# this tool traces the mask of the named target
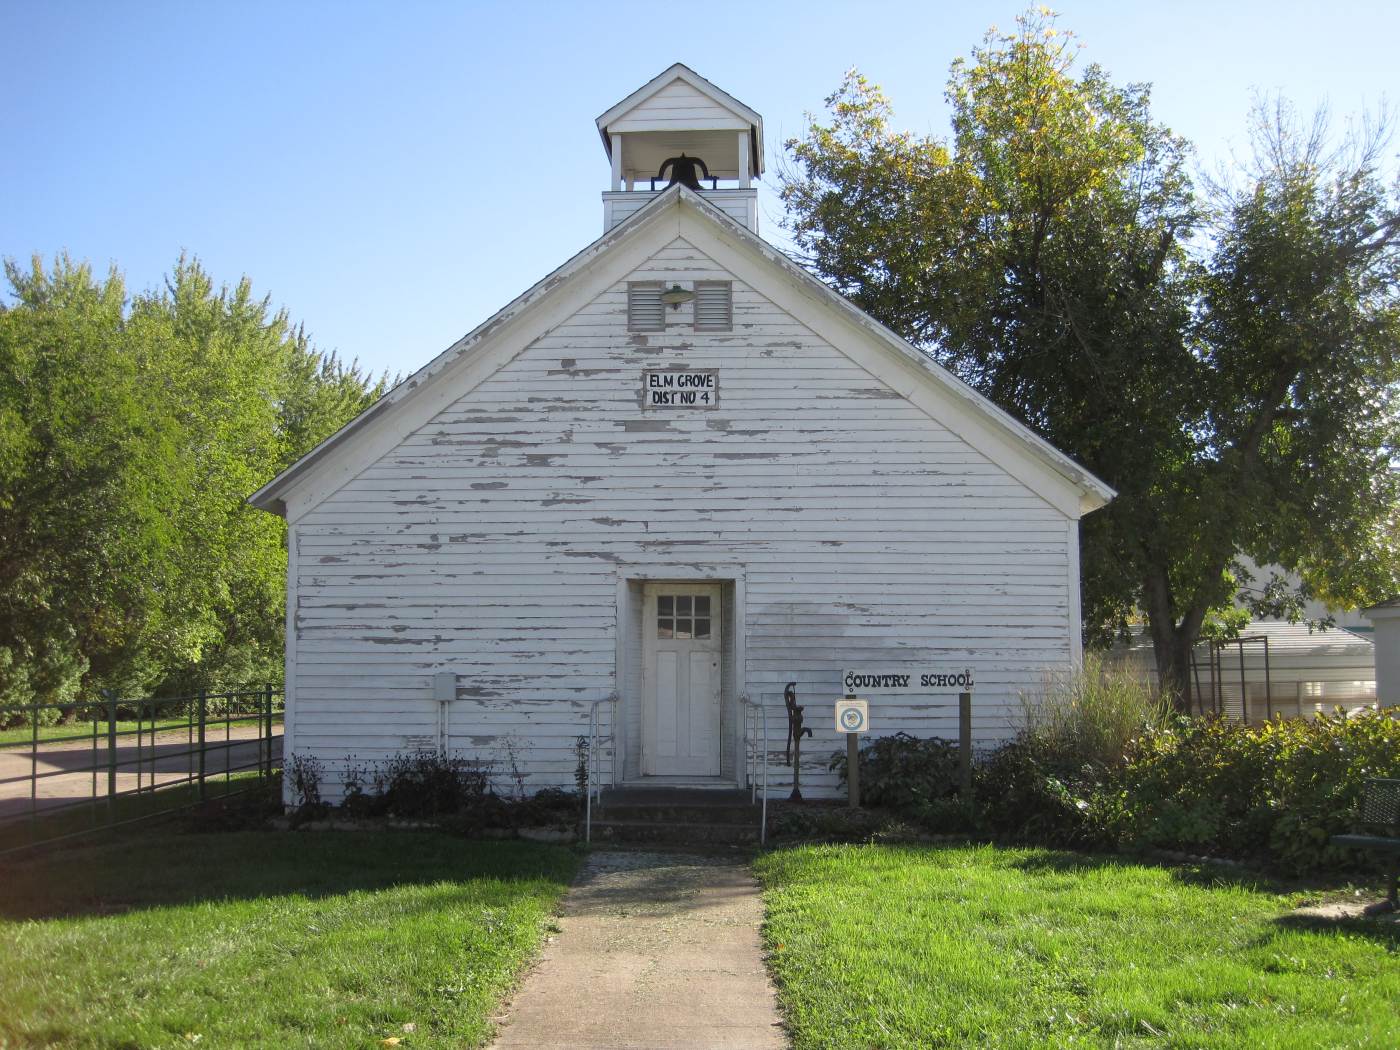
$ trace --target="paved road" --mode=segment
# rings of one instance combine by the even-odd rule
[[[492,1050],[781,1050],[788,1045],[776,1008],[774,990],[763,962],[759,930],[763,914],[759,888],[747,866],[733,858],[666,852],[601,851],[590,854],[580,879],[566,896],[561,928],[508,1007]]]
[[[0,823],[26,818],[33,812],[51,811],[94,796],[105,797],[108,787],[106,739],[100,737],[95,751],[90,740],[48,744],[40,740],[36,763],[28,745],[0,747]],[[118,793],[185,780],[198,766],[198,756],[187,754],[192,748],[186,728],[157,732],[154,742],[148,733],[138,747],[135,736],[119,736],[116,750]],[[235,725],[229,729],[227,747],[223,727],[206,731],[205,775],[257,768],[260,752],[256,725]],[[281,726],[275,726],[272,753],[280,758],[282,745]],[[31,771],[36,771],[35,797],[31,798]],[[91,767],[98,766],[95,780]]]

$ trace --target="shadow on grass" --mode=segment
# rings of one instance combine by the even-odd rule
[[[1384,946],[1392,952],[1400,953],[1400,922],[1391,914],[1374,917],[1348,916],[1327,917],[1322,915],[1302,913],[1293,913],[1274,919],[1274,925],[1281,929],[1335,936],[1360,936],[1374,941]]]
[[[1177,860],[1147,853],[1100,854],[1075,852],[1071,850],[1043,849],[1015,861],[1010,866],[1029,873],[1049,872],[1071,874],[1103,869],[1154,868],[1167,872],[1173,880],[1183,885],[1204,888],[1237,888],[1264,894],[1325,894],[1340,888],[1348,878],[1365,878],[1354,871],[1310,876],[1285,876],[1226,861],[1201,861]]]
[[[1139,865],[1135,860],[1120,856],[1092,853],[1080,853],[1069,850],[1044,848],[1037,848],[1030,854],[1017,859],[1006,866],[1031,874],[1075,874],[1104,869],[1120,869]]]
[[[204,784],[203,799],[199,784],[180,782],[140,791],[126,791],[110,800],[48,798],[35,819],[4,820],[5,802],[0,800],[0,864],[6,863],[6,850],[42,851],[62,847],[65,842],[80,835],[94,841],[107,835],[130,835],[132,825],[197,816],[200,821],[223,831],[264,824],[269,816],[280,811],[280,772],[267,780],[257,768],[211,774]]]
[[[1324,888],[1331,883],[1314,882],[1310,884],[1303,880],[1286,880],[1281,877],[1238,865],[1208,861],[1173,861],[1144,859],[1141,863],[1161,867],[1170,871],[1173,879],[1181,884],[1209,889],[1231,887],[1253,892],[1274,894]]]
[[[473,842],[437,832],[294,832],[250,831],[192,835],[163,827],[133,831],[121,837],[98,842],[86,841],[0,861],[0,918],[15,920],[105,915],[214,901],[256,900],[290,896],[317,899],[408,885],[426,886],[477,879],[511,882],[545,880],[567,883],[576,869],[576,856],[566,848],[519,842]]]
[[[1303,875],[1287,875],[1221,862],[1172,862],[1147,860],[1142,863],[1154,863],[1171,870],[1174,879],[1184,884],[1210,888],[1227,886],[1276,895],[1306,895],[1326,898],[1343,889],[1349,890],[1353,884],[1364,886],[1373,883],[1374,877],[1363,871],[1345,870]]]

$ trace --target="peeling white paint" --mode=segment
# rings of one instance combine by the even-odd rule
[[[1071,625],[1072,521],[983,454],[685,240],[675,238],[391,447],[299,518],[294,671],[298,744],[338,770],[349,753],[365,760],[434,730],[431,674],[454,670],[460,685],[450,718],[453,749],[489,762],[505,735],[512,735],[530,784],[569,786],[590,700],[616,692],[632,695],[619,579],[743,579],[742,658],[724,695],[729,706],[740,689],[766,704],[781,745],[783,683],[797,680],[800,701],[824,711],[846,665],[955,663],[977,668],[977,738],[1004,737],[1021,692],[1036,688],[1046,667],[1067,665],[1076,650]],[[734,280],[734,333],[654,333],[650,346],[638,347],[625,328],[625,282],[680,272]],[[725,399],[716,413],[658,420],[642,415],[635,380],[653,350],[673,365],[721,369]],[[872,712],[880,732],[955,733],[956,710],[903,697]],[[805,747],[804,790],[818,796],[836,788],[825,761],[837,744],[823,718],[813,718],[818,737]],[[738,741],[726,737],[723,765],[732,774]],[[779,793],[787,770],[778,763],[769,776]]]

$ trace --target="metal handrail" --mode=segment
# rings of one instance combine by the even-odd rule
[[[766,844],[766,811],[768,791],[768,738],[766,708],[762,703],[754,703],[745,692],[739,699],[745,710],[746,775],[751,791],[751,802],[754,801],[754,793],[759,790],[758,782],[761,774],[761,804],[760,845]],[[760,742],[752,739],[749,731],[751,717],[753,721],[754,735],[760,735],[761,747],[756,750],[753,745]]]
[[[616,707],[619,697],[615,692],[609,696],[591,702],[589,717],[589,747],[587,768],[587,781],[585,785],[585,842],[591,842],[591,815],[592,803],[595,792],[601,802],[601,743],[605,739],[615,748],[611,768],[615,779],[616,767]],[[606,738],[601,735],[600,708],[605,704],[614,705],[610,733]]]

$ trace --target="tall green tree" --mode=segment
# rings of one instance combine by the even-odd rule
[[[1321,133],[1299,134],[1284,110],[1256,124],[1256,164],[1212,195],[1189,177],[1189,145],[1152,118],[1146,85],[1119,86],[1097,65],[1076,71],[1077,45],[1043,8],[1019,18],[1014,33],[990,33],[968,59],[954,62],[945,96],[953,112],[950,139],[894,130],[890,104],[879,90],[853,71],[800,139],[791,140],[783,186],[788,228],[804,262],[834,286],[1108,481],[1121,495],[1084,523],[1085,627],[1090,640],[1105,641],[1145,613],[1162,681],[1180,697],[1186,695],[1191,646],[1246,582],[1241,555],[1298,572],[1305,587],[1288,594],[1274,581],[1257,598],[1273,610],[1294,611],[1309,593],[1352,604],[1400,587],[1396,542],[1397,336],[1397,197],[1380,179],[1375,137],[1355,151],[1329,151]]]
[[[0,308],[0,703],[66,703],[85,689],[108,686],[125,694],[237,684],[280,677],[285,560],[283,523],[245,505],[245,496],[376,398],[383,385],[321,353],[245,281],[219,288],[198,264],[182,258],[160,290],[129,297],[117,272],[98,280],[89,267],[62,256],[47,269],[37,257],[28,268],[6,264],[14,305]]]

